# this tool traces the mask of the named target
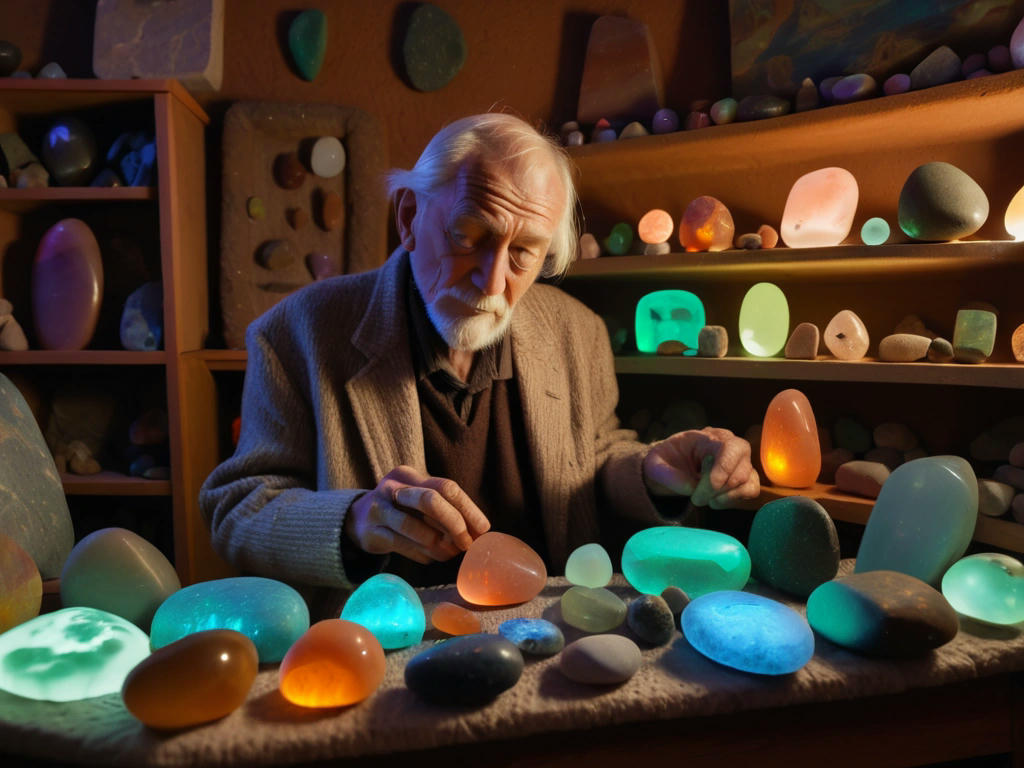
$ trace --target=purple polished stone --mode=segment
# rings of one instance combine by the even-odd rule
[[[57,350],[82,350],[89,344],[96,327],[103,291],[103,268],[99,246],[91,229],[82,220],[70,218],[56,222],[45,234],[39,244],[32,271],[32,307],[37,340],[43,348]]]
[[[652,119],[652,133],[659,134],[674,132],[678,130],[680,123],[678,115],[675,111],[669,108],[662,108],[655,112]]]
[[[990,49],[987,56],[988,62],[988,69],[995,73],[999,73],[1009,71],[1013,66],[1009,48],[1005,45],[997,45]]]
[[[823,79],[819,85],[819,91],[824,104],[829,104],[833,103],[833,97],[832,90],[835,84],[839,82],[842,78],[842,76],[834,76]]]
[[[886,95],[893,95],[910,91],[910,78],[908,74],[900,73],[891,76],[884,81],[883,90]]]
[[[992,74],[990,71],[984,68],[981,68],[970,73],[965,79],[976,79],[980,77],[988,76]]]
[[[832,87],[832,96],[835,103],[846,103],[863,100],[874,96],[877,91],[877,83],[871,75],[865,74],[854,74],[838,80]]]
[[[307,266],[310,272],[316,280],[320,280],[340,274],[340,270],[332,256],[325,252],[313,252],[307,255]]]
[[[973,72],[983,68],[987,66],[987,55],[980,53],[975,53],[966,57],[962,62],[961,71],[965,78]]]

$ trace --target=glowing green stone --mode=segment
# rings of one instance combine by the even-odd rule
[[[566,563],[565,576],[570,583],[586,587],[605,587],[610,581],[613,574],[613,568],[610,557],[604,547],[597,543],[590,543],[577,548],[570,555]]]
[[[685,354],[696,355],[698,348],[698,334],[705,324],[705,311],[702,303],[696,295],[688,291],[669,289],[649,293],[642,297],[637,304],[635,319],[635,331],[637,347],[641,353],[655,353],[662,342],[670,340],[680,341],[688,347]]]
[[[874,217],[867,220],[863,225],[861,229],[861,239],[867,245],[879,245],[885,243],[888,239],[890,235],[890,227],[884,218]]]
[[[964,615],[986,623],[1002,625],[1014,624],[1024,621],[1024,565],[1015,558],[997,553],[980,553],[963,558],[950,567],[942,578],[941,589],[943,594],[955,610]]]
[[[421,641],[425,630],[425,615],[421,600],[416,592],[406,581],[395,575],[382,573],[374,576],[362,583],[348,598],[341,613],[341,618],[360,624],[371,632],[378,640],[384,649],[396,649],[408,647]]]
[[[611,231],[608,236],[604,239],[603,244],[605,250],[612,255],[623,255],[627,254],[632,244],[634,236],[632,228],[627,222],[619,222],[613,226]]]
[[[742,345],[749,354],[761,357],[772,357],[785,347],[789,332],[789,307],[785,295],[779,287],[771,283],[762,282],[754,285],[748,290],[741,304],[739,316],[739,334]]]
[[[962,309],[957,311],[953,339],[954,353],[958,362],[978,363],[987,359],[993,352],[998,318],[994,312],[978,309]]]
[[[119,692],[129,672],[150,654],[149,637],[129,621],[104,611],[86,607],[72,607],[39,616],[15,627],[0,635],[0,688],[22,697],[51,701],[72,701]]]
[[[607,632],[621,625],[627,615],[627,607],[623,600],[608,589],[574,586],[564,593],[560,602],[562,617],[565,622],[587,632],[598,633]]]
[[[736,539],[726,534],[702,529],[672,526],[659,526],[643,530],[632,536],[625,545],[622,557],[622,572],[631,585],[641,593],[658,595],[669,586],[676,586],[683,590],[692,598],[719,590],[741,590],[749,578],[751,567],[751,560],[745,547]]]

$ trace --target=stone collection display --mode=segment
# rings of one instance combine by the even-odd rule
[[[738,322],[740,342],[749,355],[760,357],[772,357],[785,347],[789,330],[789,305],[784,293],[777,285],[767,282],[760,282],[753,285],[746,293],[741,303]]]
[[[319,9],[306,9],[295,16],[288,29],[288,46],[295,66],[301,76],[308,81],[313,81],[319,73],[324,61],[327,45],[327,16]]]
[[[561,651],[565,644],[564,636],[560,628],[555,624],[544,619],[530,618],[518,618],[504,621],[499,626],[498,631],[500,635],[511,642],[523,652],[531,655],[544,657],[553,655]]]
[[[421,641],[425,630],[426,620],[422,603],[416,591],[403,579],[392,574],[379,573],[362,582],[346,601],[341,613],[341,618],[364,626],[373,634],[385,649],[405,648]]]
[[[443,88],[459,73],[467,58],[467,45],[461,29],[455,19],[444,10],[430,2],[417,5],[410,16],[402,45],[402,52],[406,75],[411,85],[420,92],[431,92]]]
[[[525,602],[536,596],[545,585],[547,577],[546,566],[538,554],[523,541],[512,536],[494,531],[490,531],[475,539],[465,554],[457,575],[457,588],[461,597],[471,604],[485,606],[511,605]]]
[[[620,635],[593,635],[581,638],[565,647],[559,659],[559,668],[563,675],[576,682],[592,685],[616,685],[626,682],[638,671],[642,662],[641,652],[634,642],[628,638]]]
[[[491,701],[504,691],[514,686],[521,676],[524,664],[522,655],[517,647],[503,637],[485,634],[475,634],[451,638],[414,656],[406,665],[404,675],[406,686],[416,695],[428,702],[441,705],[482,705]]]
[[[430,616],[431,625],[438,630],[452,636],[481,633],[480,619],[472,612],[451,602],[441,602],[434,607]]]
[[[699,298],[691,292],[677,289],[666,289],[649,293],[643,296],[637,304],[635,316],[635,336],[638,351],[642,353],[655,353],[662,342],[669,341],[680,341],[694,354],[698,349],[698,334],[705,324],[705,313],[703,305]]]
[[[565,576],[570,583],[585,587],[605,587],[611,580],[613,573],[613,566],[609,555],[602,545],[595,543],[589,543],[576,548],[570,555],[566,563]]]
[[[146,282],[130,294],[125,303],[120,322],[120,342],[125,349],[141,351],[154,351],[160,349],[162,343],[163,325],[163,301],[162,284],[158,282]]]
[[[826,510],[816,500],[803,496],[789,496],[763,504],[754,517],[747,544],[751,560],[751,574],[755,579],[783,591],[804,599],[821,584],[835,577],[839,567],[840,551],[838,536],[835,525]]]
[[[627,624],[629,628],[638,638],[651,645],[663,645],[672,639],[676,625],[676,617],[665,599],[657,595],[643,595],[630,601],[627,611]]]
[[[245,701],[258,671],[258,655],[253,642],[245,635],[230,629],[213,629],[192,634],[155,651],[131,670],[125,679],[121,692],[124,705],[132,715],[149,727],[164,730],[180,729],[219,719],[238,708]]]
[[[39,571],[31,557],[14,539],[4,533],[0,533],[0,634],[37,616],[41,608],[42,592],[42,583]]]
[[[909,175],[900,192],[898,207],[898,219],[900,227],[910,238],[926,241],[950,241],[964,238],[976,232],[988,220],[989,202],[984,191],[970,176],[952,164],[941,162],[930,162],[918,167]]]
[[[362,625],[342,619],[327,619],[314,624],[296,640],[282,660],[279,671],[279,690],[284,698],[297,706],[323,708],[346,706],[362,701],[378,689],[385,676],[386,662],[384,651],[376,637]]]
[[[32,309],[37,340],[43,348],[58,350],[82,350],[89,344],[95,330],[103,295],[104,278],[102,261],[99,246],[89,226],[79,219],[70,218],[60,220],[45,233],[38,246],[32,269]]]
[[[953,564],[942,577],[941,586],[942,593],[956,612],[981,622],[998,625],[1014,625],[1024,621],[1024,565],[1017,559],[1001,553],[981,553],[966,557]]]
[[[812,407],[806,396],[798,390],[788,389],[777,394],[769,404],[763,421],[760,445],[760,461],[765,473],[773,484],[791,488],[805,488],[813,485],[821,469],[821,452],[818,437],[818,430]]]
[[[626,617],[627,606],[615,593],[607,589],[578,586],[573,586],[562,595],[560,606],[563,621],[586,632],[597,633],[607,632],[620,626]]]
[[[750,557],[741,543],[727,534],[702,529],[667,526],[656,526],[637,532],[626,542],[622,556],[622,572],[631,585],[640,592],[646,594],[660,594],[669,586],[679,587],[693,598],[717,590],[742,589],[750,575]]]

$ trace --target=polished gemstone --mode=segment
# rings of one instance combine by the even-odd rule
[[[286,190],[293,190],[299,188],[305,180],[307,174],[296,152],[285,152],[276,156],[273,165],[273,173],[275,181],[280,187]]]
[[[61,219],[45,233],[38,246],[32,270],[32,307],[37,340],[43,348],[57,350],[81,350],[89,344],[95,330],[103,297],[104,275],[99,245],[90,227],[78,218]]]
[[[310,163],[313,173],[322,178],[332,178],[341,173],[345,166],[346,156],[344,147],[339,139],[333,136],[323,136],[316,140],[311,150]]]
[[[662,645],[670,641],[674,634],[676,624],[673,612],[665,599],[657,595],[642,595],[630,602],[627,611],[627,624],[633,634],[650,645]]]
[[[99,696],[120,691],[126,676],[136,665],[150,654],[149,638],[137,627],[124,619],[96,609],[84,607],[71,607],[38,616],[11,629],[0,635],[0,688],[21,697],[50,701],[72,701]]]
[[[890,235],[890,227],[888,223],[885,219],[878,217],[871,217],[861,226],[861,238],[864,243],[871,246],[884,244],[888,239]]]
[[[313,624],[290,648],[281,663],[279,671],[279,690],[285,699],[298,706],[324,708],[346,706],[364,700],[378,689],[385,676],[386,662],[384,651],[376,637],[362,625],[342,619],[328,619]]]
[[[523,652],[531,655],[542,656],[550,656],[561,651],[565,644],[564,636],[560,628],[555,624],[544,619],[534,618],[517,618],[504,621],[499,626],[498,631],[500,635],[514,644]]]
[[[965,557],[952,565],[942,577],[941,585],[942,593],[957,612],[983,622],[1000,625],[1012,625],[1024,621],[1024,565],[1016,558],[1001,553],[982,553]]]
[[[806,620],[798,613],[784,604],[759,595],[739,591],[725,590],[697,597],[688,604],[682,615],[681,624],[685,638],[697,651],[716,662],[741,671],[767,675],[789,674],[803,667],[814,654],[814,636]]]
[[[827,348],[837,359],[849,361],[860,360],[866,355],[869,346],[870,338],[867,329],[862,320],[852,310],[844,309],[837,313],[830,321],[826,327],[823,336],[823,340]]]
[[[30,556],[14,539],[0,532],[0,634],[37,616],[40,610],[42,595],[42,583],[38,569]]]
[[[812,406],[806,396],[797,389],[787,389],[775,395],[767,408],[763,422],[760,449],[761,464],[769,480],[776,485],[791,488],[806,488],[814,484],[821,469],[821,455],[817,426]]]
[[[637,304],[635,319],[635,333],[638,352],[647,353],[654,353],[663,341],[680,341],[694,354],[698,347],[698,336],[705,323],[705,311],[701,300],[694,294],[688,291],[675,289],[666,289],[645,294]]]
[[[662,106],[661,70],[651,31],[643,21],[616,15],[604,15],[596,18],[590,27],[579,90],[576,117],[581,123],[593,123],[602,118],[624,122],[631,120],[649,120]]]
[[[797,248],[834,246],[840,244],[849,234],[857,209],[859,194],[857,181],[849,171],[838,167],[828,167],[805,174],[795,182],[788,195],[783,214],[780,230],[782,240],[790,247]]]
[[[517,683],[523,671],[524,663],[520,650],[505,638],[487,634],[475,634],[452,638],[422,652],[410,659],[405,668],[404,676],[407,687],[420,698],[433,704],[478,705],[486,704]]]
[[[719,590],[740,589],[745,585],[750,574],[750,557],[741,543],[727,534],[702,529],[672,526],[657,526],[637,532],[626,542],[622,557],[622,571],[629,583],[640,592],[647,594],[660,594],[666,587],[677,586],[692,597]]]
[[[820,584],[835,577],[839,566],[840,550],[836,527],[826,510],[814,499],[798,495],[777,499],[764,504],[754,516],[747,544],[751,560],[751,573],[754,578],[775,588],[802,598],[806,597]]]
[[[571,553],[566,563],[565,574],[567,580],[572,584],[587,587],[604,587],[610,582],[613,574],[613,566],[609,555],[602,545],[595,543],[589,543],[579,547]]]
[[[463,599],[475,605],[494,606],[518,604],[531,600],[544,588],[547,578],[546,568],[540,556],[522,540],[499,532],[489,531],[478,538],[471,544],[464,557],[457,576],[457,589]]]
[[[997,324],[997,317],[994,312],[978,309],[962,309],[957,312],[953,340],[954,357],[958,362],[977,363],[983,362],[991,355],[994,348]]]
[[[43,137],[41,156],[44,164],[58,185],[65,186],[87,186],[97,171],[98,152],[95,137],[91,128],[79,118],[69,116],[60,119],[53,123]]]
[[[246,635],[255,643],[261,663],[279,662],[288,649],[309,627],[309,612],[305,602],[296,590],[282,582],[262,577],[232,577],[197,583],[179,590],[166,599],[157,610],[151,625],[151,643],[155,650],[193,633],[210,629],[233,629]]]
[[[789,305],[784,293],[777,285],[767,282],[759,282],[748,289],[741,303],[738,321],[740,340],[743,347],[749,354],[760,357],[771,357],[779,353],[785,346],[789,331]]]
[[[604,249],[608,254],[618,256],[627,254],[632,244],[634,235],[632,229],[628,223],[624,222],[618,222],[612,228],[608,236],[604,239],[602,244]]]
[[[138,719],[150,727],[161,729],[178,729],[216,720],[237,709],[245,700],[258,671],[258,656],[255,646],[247,636],[232,630],[218,629],[195,633],[157,650],[128,673],[121,691],[125,707]]]
[[[424,608],[417,592],[403,579],[393,574],[381,573],[366,580],[349,596],[341,612],[341,618],[365,626],[386,650],[404,648],[422,641],[426,623]]]
[[[433,627],[440,631],[453,636],[480,633],[481,629],[480,621],[477,615],[463,607],[449,602],[441,602],[435,606],[431,613],[430,619]]]
[[[684,211],[679,228],[679,242],[687,252],[696,252],[707,251],[716,252],[731,249],[735,233],[735,226],[731,213],[722,202],[712,196],[700,196],[689,203]]]
[[[126,300],[121,316],[119,333],[121,344],[125,349],[139,351],[154,351],[159,349],[162,343],[163,325],[163,301],[162,284],[158,282],[146,282],[130,294]]]
[[[642,654],[636,644],[629,638],[619,635],[604,634],[584,637],[566,646],[559,658],[559,670],[567,677],[573,681],[591,685],[616,685],[628,681],[639,669],[642,662]]]
[[[674,223],[670,214],[662,209],[651,209],[640,218],[637,227],[637,234],[644,243],[653,244],[664,243],[670,238],[674,229]]]
[[[295,65],[301,76],[308,81],[314,80],[323,65],[327,46],[327,19],[323,11],[316,9],[308,9],[299,13],[291,22],[288,33],[288,45]]]
[[[563,594],[560,603],[562,618],[566,623],[585,631],[595,633],[606,632],[621,625],[626,616],[627,606],[616,594],[605,588],[597,588],[573,586]]]

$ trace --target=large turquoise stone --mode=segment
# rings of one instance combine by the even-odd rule
[[[941,583],[942,593],[958,613],[989,624],[1010,625],[1024,621],[1024,565],[1015,558],[1000,553],[982,553],[966,557],[958,561],[946,571]]]
[[[370,631],[379,640],[383,649],[396,649],[408,647],[421,641],[425,631],[426,622],[424,609],[417,593],[406,581],[395,575],[382,573],[374,576],[362,583],[348,598],[341,613],[341,618],[360,624]]]
[[[635,332],[638,351],[645,353],[655,353],[662,342],[671,340],[680,341],[688,348],[685,354],[696,355],[698,348],[698,334],[705,324],[705,311],[702,302],[695,294],[684,290],[669,289],[648,293],[638,301],[635,318]]]
[[[154,650],[194,633],[212,629],[232,629],[248,636],[256,646],[260,663],[279,662],[291,646],[310,626],[309,611],[303,599],[295,589],[279,581],[261,577],[234,577],[198,583],[175,592],[162,603],[153,618],[151,629],[151,643]]]
[[[298,14],[291,23],[288,34],[288,44],[296,67],[303,78],[309,81],[314,80],[321,68],[325,57],[327,42],[327,20],[323,11],[316,9],[308,9]]]
[[[681,624],[684,636],[696,650],[716,662],[742,671],[768,675],[788,674],[799,669],[809,661],[814,652],[814,638],[810,627],[801,615],[784,604],[756,594],[727,590],[705,595],[690,602],[682,614]]]
[[[73,607],[41,615],[15,627],[0,635],[0,688],[22,697],[51,701],[72,701],[119,692],[129,672],[150,654],[149,639],[138,627],[124,619],[104,611],[86,607]]]
[[[750,556],[742,544],[730,535],[708,530],[673,526],[659,526],[643,530],[630,537],[624,548],[622,558],[622,571],[629,583],[641,593],[658,595],[669,586],[677,586],[693,597],[716,591],[742,589],[749,577],[751,568]]]
[[[878,570],[892,570],[908,574],[935,586],[949,567],[964,554],[972,538],[977,520],[978,488],[974,471],[965,459],[955,456],[935,456],[912,460],[895,469],[883,485],[865,529],[858,552],[855,569],[857,573]]]

